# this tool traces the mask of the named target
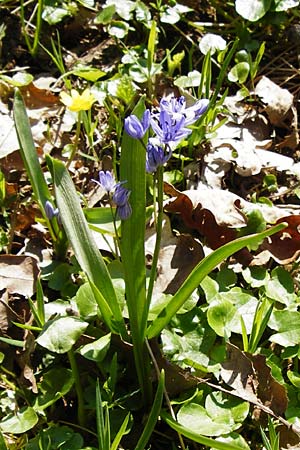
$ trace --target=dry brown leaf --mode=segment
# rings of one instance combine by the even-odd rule
[[[245,400],[255,404],[261,404],[270,409],[275,415],[280,416],[284,414],[288,404],[286,389],[272,377],[270,368],[266,364],[266,358],[262,355],[252,355],[243,351],[228,342],[227,347],[227,360],[221,364],[221,368],[220,375],[224,382],[234,390],[234,394]],[[257,419],[260,413],[256,412]]]
[[[36,381],[33,368],[32,367],[32,354],[34,353],[35,345],[35,338],[33,334],[30,330],[25,330],[24,339],[24,350],[17,350],[16,355],[16,360],[21,370],[20,383],[26,387],[30,387],[33,393],[38,393]]]
[[[281,88],[275,83],[265,76],[263,76],[257,84],[254,91],[257,96],[260,97],[266,106],[266,111],[270,121],[272,125],[281,126],[287,114],[291,109],[293,105],[294,98],[292,94],[286,89]]]
[[[35,86],[34,82],[27,85],[20,89],[25,102],[26,106],[31,109],[37,109],[44,108],[47,106],[58,105],[60,102],[59,97],[48,89],[40,89],[39,87]]]
[[[39,269],[35,258],[27,256],[4,255],[0,255],[0,290],[5,289],[10,293],[16,293],[23,296],[30,297],[35,293],[35,284],[39,273]]]
[[[0,291],[0,335],[5,335],[7,332],[10,322],[14,318],[11,311],[8,307],[9,297],[8,293],[6,289],[4,289]]]
[[[288,223],[288,227],[264,240],[264,243],[260,247],[260,251],[268,251],[277,262],[281,264],[288,264],[296,260],[300,253],[300,215],[290,215],[292,216],[283,217],[279,219],[276,223],[280,223],[284,222]]]
[[[188,234],[183,234],[176,236],[172,232],[169,219],[166,215],[163,221],[161,244],[157,267],[157,278],[154,286],[153,297],[158,299],[162,293],[169,294],[174,294],[193,269],[204,256],[204,253],[201,244]],[[146,231],[145,250],[148,257],[153,255],[155,242],[155,231],[153,226],[148,225]]]
[[[229,191],[216,188],[210,188],[205,185],[199,185],[198,190],[189,190],[181,192],[177,190],[169,184],[165,183],[165,193],[173,198],[165,202],[165,208],[167,211],[178,212],[182,214],[187,225],[200,231],[204,227],[204,223],[199,222],[195,223],[195,217],[196,211],[202,208],[210,211],[218,225],[234,228],[246,227],[247,221],[245,214],[258,209],[262,214],[267,223],[274,223],[279,219],[300,212],[300,208],[296,209],[292,206],[286,205],[282,208],[275,206],[269,206],[264,204],[248,202],[241,197]]]

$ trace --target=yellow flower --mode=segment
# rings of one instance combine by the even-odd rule
[[[74,89],[71,90],[71,95],[70,95],[65,92],[61,92],[60,95],[61,100],[64,105],[71,111],[77,112],[85,110],[89,110],[92,106],[96,99],[87,87],[81,94],[77,91]]]

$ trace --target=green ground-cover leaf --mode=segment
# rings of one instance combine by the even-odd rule
[[[87,359],[98,362],[101,362],[105,357],[109,348],[111,339],[111,335],[110,333],[92,342],[81,347],[77,350],[77,352]]]
[[[271,329],[278,331],[277,333],[272,335],[269,339],[271,341],[281,345],[284,347],[289,347],[297,345],[300,343],[300,313],[296,311],[278,310],[273,312],[271,316],[268,324]]]
[[[86,322],[76,317],[70,317],[59,317],[48,321],[45,326],[43,330],[40,334],[36,340],[37,343],[50,351],[57,353],[65,353],[69,351],[88,326],[88,322]]]
[[[271,299],[284,304],[288,306],[294,304],[292,303],[297,303],[297,295],[295,294],[293,278],[289,272],[283,268],[279,266],[272,270],[270,280],[268,280],[265,286],[265,291],[267,296]]]
[[[169,322],[186,300],[208,274],[220,263],[228,257],[239,250],[248,245],[252,245],[261,241],[266,237],[285,228],[286,224],[280,224],[261,233],[256,234],[240,238],[228,243],[216,250],[201,261],[194,269],[184,282],[168,304],[152,322],[148,329],[148,337],[150,338],[156,336]]]
[[[171,428],[175,430],[182,435],[190,439],[195,442],[199,443],[208,447],[209,448],[213,448],[219,450],[249,450],[249,447],[244,440],[242,446],[240,444],[240,440],[237,441],[236,436],[229,442],[225,440],[221,441],[207,437],[200,434],[197,430],[196,432],[187,427],[183,426],[173,419],[166,413],[162,410],[161,415],[163,419]]]
[[[48,428],[40,431],[35,438],[31,439],[27,445],[26,444],[25,450],[41,450],[41,442],[43,446],[44,445],[43,449],[52,450],[82,450],[83,442],[82,436],[78,433],[73,431],[71,427],[63,426],[53,425]]]
[[[204,371],[210,371],[209,366],[217,364],[211,357],[211,352],[216,338],[216,334],[208,324],[204,313],[199,308],[195,308],[186,314],[176,316],[172,321],[170,330],[164,329],[161,336],[164,354],[171,360],[177,364],[182,366],[192,366]]]
[[[8,415],[3,418],[0,423],[0,428],[3,433],[21,434],[31,429],[36,425],[38,421],[38,417],[35,411],[32,407],[27,406],[22,408],[14,413]]]
[[[235,6],[237,13],[241,15],[244,18],[252,22],[256,22],[264,16],[270,8],[272,0],[247,0],[246,2],[243,0],[235,0]]]
[[[227,434],[239,428],[247,416],[249,411],[249,404],[233,397],[226,398],[221,392],[213,392],[206,397],[205,406],[200,405],[192,402],[182,406],[177,415],[177,419],[180,424],[194,432],[207,436],[218,436]]]
[[[39,412],[44,410],[48,407],[56,402],[60,398],[64,396],[69,392],[72,387],[74,382],[74,378],[71,370],[63,367],[55,367],[43,374],[42,381],[38,385],[39,395],[37,396],[33,406],[34,410]]]
[[[98,306],[96,301],[90,284],[87,282],[80,286],[76,293],[76,295],[74,299],[76,303],[80,316],[84,320],[88,320],[92,318],[97,316],[98,310]]]

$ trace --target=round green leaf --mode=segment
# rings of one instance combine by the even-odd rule
[[[284,269],[285,268],[280,267],[276,267],[271,274],[271,279],[267,282],[266,287],[266,294],[269,298],[284,304],[288,306],[296,302],[297,302],[297,298],[294,292],[294,284],[293,279],[289,272]]]
[[[98,310],[98,306],[94,296],[93,292],[89,283],[85,283],[81,285],[76,294],[75,299],[76,304],[80,315],[83,319],[88,319],[97,316]],[[101,209],[106,209],[105,207]]]
[[[177,416],[177,419],[180,424],[184,426],[188,429],[202,435],[207,436],[218,436],[229,433],[231,429],[229,421],[225,422],[225,417],[223,423],[214,422],[214,420],[207,414],[206,409],[202,406],[198,404],[194,403],[189,403],[181,408]]]
[[[274,3],[276,3],[276,5],[274,9],[277,12],[285,11],[291,8],[293,8],[299,5],[299,0],[278,0]]]
[[[24,407],[20,409],[20,410],[13,414],[10,414],[3,418],[0,423],[0,427],[1,431],[5,433],[21,434],[31,429],[36,425],[38,421],[38,417],[36,413],[32,407]]]
[[[220,36],[212,33],[206,33],[200,41],[199,46],[200,50],[203,54],[207,54],[210,50],[211,55],[215,53],[217,51],[221,51],[225,49],[227,44],[225,40]]]
[[[75,75],[88,81],[95,82],[106,75],[106,72],[91,66],[81,66],[83,67],[78,66],[71,72]]]
[[[188,403],[181,408],[177,416],[178,422],[190,430],[205,436],[218,436],[229,433],[239,428],[248,415],[249,409],[249,404],[237,398],[225,396],[222,392],[213,392],[206,397],[205,406],[204,407],[196,403]]]
[[[258,21],[262,17],[264,16],[269,9],[271,4],[271,0],[235,0],[235,8],[238,14],[244,18],[252,22]]]
[[[294,371],[288,370],[287,373],[287,375],[291,383],[298,389],[300,389],[300,375],[299,373]]]
[[[37,343],[42,346],[46,348],[50,351],[57,353],[65,353],[69,351],[88,326],[88,323],[78,318],[74,317],[59,317],[55,319],[48,321],[44,329],[37,339]]]
[[[187,76],[181,76],[177,78],[174,82],[175,85],[182,88],[196,87],[200,86],[201,78],[201,74],[198,70],[194,70],[190,72],[189,72]]]
[[[110,345],[111,335],[110,333],[93,342],[81,347],[78,351],[81,355],[87,359],[98,362],[101,362],[105,357]]]
[[[236,307],[229,301],[224,299],[220,296],[215,300],[211,302],[208,309],[207,316],[208,322],[212,329],[220,336],[230,336],[231,332],[230,323],[234,318],[237,312]]]
[[[127,23],[122,21],[113,21],[111,25],[109,26],[108,31],[108,32],[110,35],[120,39],[124,38],[127,34],[129,29],[129,27]]]
[[[53,425],[48,428],[41,430],[38,435],[37,435],[32,439],[29,442],[26,446],[26,450],[41,450],[41,442],[47,442],[48,446],[46,448],[50,450],[54,450],[58,449],[63,450],[70,450],[68,449],[76,450],[83,449],[83,438],[80,434],[75,432],[70,428],[66,426],[61,426]],[[84,447],[85,450],[89,447]],[[93,449],[90,447],[91,450]]]
[[[2,80],[15,87],[21,87],[29,85],[33,80],[33,76],[31,74],[24,72],[18,72],[12,77],[10,77],[5,75],[1,75],[0,77]]]
[[[39,390],[39,394],[36,398],[35,402],[33,406],[36,411],[42,411],[54,403],[60,398],[67,394],[71,388],[74,382],[72,371],[68,369],[61,367],[58,367],[51,369],[44,374],[41,382],[38,386]]]
[[[246,80],[248,76],[250,69],[249,63],[247,62],[240,62],[235,65],[230,71],[228,75],[228,77],[229,81],[234,82],[244,83]]]
[[[241,450],[250,450],[250,448],[245,440],[242,436],[237,433],[233,432],[225,436],[218,437],[217,436],[216,441],[223,442],[227,444],[231,444],[236,447],[237,447]],[[211,450],[216,450],[215,448],[211,448]]]

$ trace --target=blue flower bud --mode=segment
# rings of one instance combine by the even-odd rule
[[[113,196],[113,200],[116,205],[118,206],[122,206],[126,204],[130,195],[130,191],[123,187],[122,184],[125,182],[120,182],[116,184],[115,189]]]
[[[118,217],[122,220],[125,220],[129,218],[132,212],[131,206],[128,201],[123,205],[117,206],[117,213]]]
[[[135,115],[131,115],[126,118],[125,117],[124,125],[125,131],[132,137],[138,139],[142,139],[144,136],[150,125],[150,110],[146,109],[141,120],[136,117]]]
[[[46,216],[47,216],[49,220],[51,220],[55,217],[58,217],[59,213],[59,212],[58,208],[54,208],[51,202],[47,200],[45,203],[45,207],[44,205]]]
[[[169,154],[165,155],[163,148],[157,145],[153,145],[150,141],[147,145],[146,150],[146,170],[148,173],[152,173],[156,171],[158,167],[163,165],[167,162],[171,155],[171,151]]]

